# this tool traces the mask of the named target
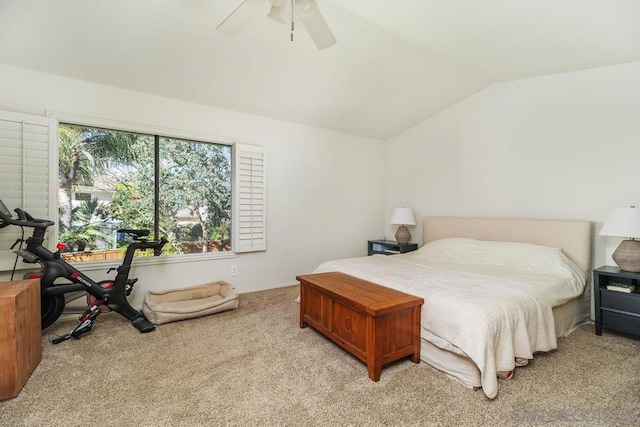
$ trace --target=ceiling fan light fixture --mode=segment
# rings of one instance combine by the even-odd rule
[[[336,44],[336,39],[331,31],[319,9],[316,0],[243,0],[238,7],[225,18],[216,28],[220,31],[232,35],[238,34],[243,27],[254,17],[262,11],[264,11],[263,7],[270,3],[271,7],[267,17],[282,23],[291,22],[291,41],[293,41],[294,21],[293,15],[297,15],[307,32],[318,49],[321,50]],[[287,11],[291,12],[291,20],[287,19]],[[287,2],[291,2],[291,8],[287,7]]]

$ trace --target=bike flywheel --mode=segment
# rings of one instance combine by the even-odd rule
[[[102,289],[108,289],[113,287],[114,283],[112,280],[106,280],[98,283]],[[91,307],[96,304],[99,300],[94,296],[90,294],[88,294],[86,300],[87,300],[87,304],[90,308]],[[104,312],[108,312],[112,310],[106,305],[102,304],[102,305],[98,306],[99,310],[104,313]]]

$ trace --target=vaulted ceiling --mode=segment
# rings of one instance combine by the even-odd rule
[[[338,43],[319,52],[300,24],[291,43],[289,27],[258,15],[235,37],[216,31],[216,26],[243,0],[0,0],[0,63],[202,104],[385,140],[493,83],[589,68],[640,61],[640,0],[316,0]],[[269,10],[268,0],[264,0],[264,14]]]

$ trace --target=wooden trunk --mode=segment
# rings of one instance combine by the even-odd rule
[[[300,328],[311,326],[367,364],[369,377],[376,382],[380,379],[382,366],[405,357],[409,356],[414,363],[420,363],[420,312],[424,299],[338,272],[310,274],[296,277],[300,282]]]
[[[26,280],[0,283],[0,400],[12,398],[17,396],[40,361],[42,352],[41,340],[40,288],[38,279]]]

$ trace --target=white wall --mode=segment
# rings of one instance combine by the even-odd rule
[[[386,147],[386,220],[396,206],[411,206],[417,219],[427,215],[489,216],[512,217],[586,219],[595,222],[594,267],[607,262],[605,246],[616,246],[619,240],[607,241],[597,235],[610,210],[617,206],[640,205],[640,66],[640,62],[516,81],[493,85],[390,140]],[[411,229],[415,241],[421,242],[421,226]],[[387,233],[392,236],[396,227],[387,226]]]
[[[366,255],[366,241],[380,234],[384,218],[383,182],[383,142],[189,103],[11,67],[0,66],[0,109],[39,115],[51,110],[229,137],[251,144],[264,145],[267,150],[267,192],[268,250],[264,252],[241,254],[237,258],[136,267],[131,274],[141,278],[132,302],[139,305],[146,289],[156,290],[187,286],[214,280],[225,280],[233,284],[241,293],[292,284],[297,274],[309,273],[320,263],[328,259]],[[104,274],[102,270],[89,272],[92,277],[100,280]],[[238,265],[238,276],[230,277],[230,265]]]

